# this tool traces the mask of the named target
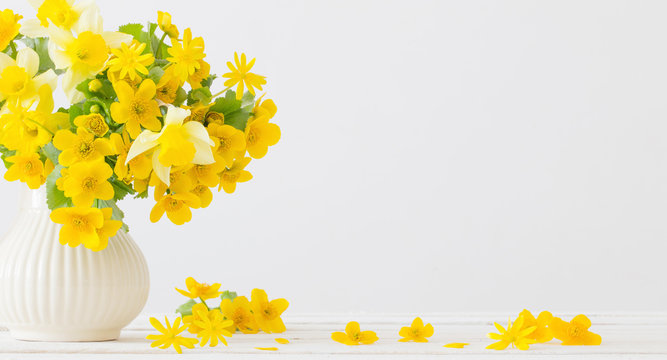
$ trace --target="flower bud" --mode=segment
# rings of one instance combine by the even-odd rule
[[[99,79],[95,79],[91,81],[90,81],[88,85],[88,88],[90,92],[97,92],[101,89],[103,85],[101,81]]]

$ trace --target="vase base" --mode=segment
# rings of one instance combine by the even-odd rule
[[[26,327],[15,327],[9,326],[9,330],[12,337],[17,340],[28,341],[53,342],[96,342],[116,340],[120,335],[120,329],[77,329],[75,330],[63,328],[40,328],[36,326]]]

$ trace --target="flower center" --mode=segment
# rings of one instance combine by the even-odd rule
[[[258,136],[258,135],[256,131],[257,130],[251,129],[248,134],[247,139],[247,141],[249,145],[253,145],[256,143]]]
[[[23,68],[16,66],[7,66],[2,72],[0,79],[0,91],[6,95],[18,95],[25,90],[28,83],[30,79],[27,73]]]
[[[175,211],[179,210],[182,206],[182,202],[173,198],[170,197],[166,202],[165,207],[167,211]]]
[[[577,337],[581,334],[581,330],[576,326],[569,326],[567,330],[569,336],[572,337]]]
[[[83,159],[87,158],[93,151],[94,149],[93,143],[91,142],[82,141],[79,146],[79,157]]]
[[[80,229],[84,228],[87,224],[87,222],[85,218],[76,216],[72,220],[72,224],[76,229]]]
[[[144,102],[140,100],[136,100],[132,102],[131,107],[132,112],[138,117],[142,116],[145,111],[146,106]]]
[[[83,179],[82,184],[83,189],[87,191],[94,191],[96,187],[97,183],[97,179],[96,179],[92,177],[88,177]]]
[[[237,180],[239,176],[240,175],[236,174],[223,173],[222,177],[224,182],[232,183],[237,182]]]

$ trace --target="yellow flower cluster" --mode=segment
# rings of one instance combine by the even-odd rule
[[[166,327],[161,324],[157,319],[151,317],[151,324],[162,334],[146,336],[148,340],[153,340],[152,347],[167,348],[171,346],[180,354],[182,350],[181,346],[192,348],[198,343],[202,347],[206,346],[215,347],[220,343],[227,345],[226,337],[231,337],[235,331],[239,331],[245,334],[253,334],[263,331],[267,333],[281,333],[287,330],[281,318],[282,313],[286,310],[289,304],[287,300],[283,299],[269,300],[265,291],[260,289],[253,289],[251,295],[251,300],[230,291],[221,292],[219,283],[212,284],[200,283],[190,276],[186,281],[187,290],[175,289],[181,294],[191,299],[176,310],[183,316],[174,320],[174,325],[170,325],[165,317]],[[208,305],[205,300],[221,298],[219,306],[213,308]],[[185,330],[196,336],[199,340],[181,335]],[[283,344],[290,343],[287,339],[278,338],[277,342]],[[193,300],[197,298],[200,302]]]
[[[207,208],[213,200],[213,189],[233,194],[238,184],[253,179],[247,168],[252,159],[261,159],[280,138],[280,129],[272,120],[278,110],[274,102],[256,94],[266,83],[266,77],[251,72],[256,60],[236,53],[225,74],[224,89],[214,94],[210,91],[216,78],[206,57],[204,39],[193,35],[189,27],[181,33],[169,13],[158,11],[157,23],[147,25],[128,24],[115,31],[105,31],[98,6],[92,1],[41,0],[34,3],[37,18],[26,19],[10,10],[0,11],[0,152],[7,168],[5,180],[25,182],[32,190],[45,184],[52,221],[63,225],[59,242],[73,246],[82,245],[96,251],[103,250],[118,230],[124,228],[123,215],[115,203],[130,194],[144,199],[151,192],[155,202],[149,218],[155,223],[165,216],[175,224],[181,225],[192,219],[192,209]],[[62,74],[62,86],[71,106],[54,111],[53,96],[58,80],[58,74]]]

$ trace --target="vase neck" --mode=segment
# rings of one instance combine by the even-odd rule
[[[41,186],[39,189],[33,190],[27,187],[25,184],[21,184],[20,206],[23,209],[44,210],[48,210],[46,199],[46,192],[45,185]]]

